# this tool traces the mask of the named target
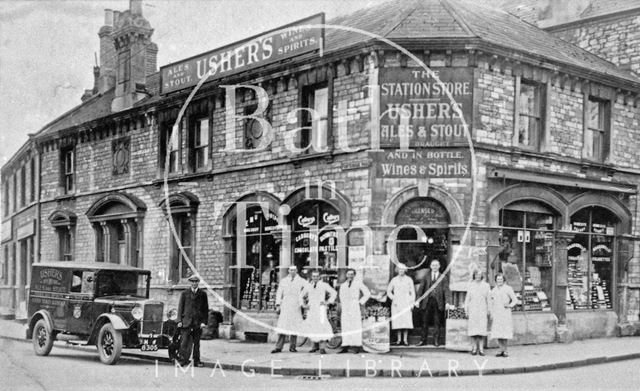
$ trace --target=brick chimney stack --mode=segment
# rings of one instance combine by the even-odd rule
[[[114,27],[114,12],[109,9],[105,9],[105,19],[104,24],[100,29],[98,35],[100,40],[99,63],[99,68],[98,93],[104,93],[115,86],[116,54],[113,38],[111,37]]]
[[[158,49],[156,44],[150,41],[154,31],[147,20],[143,17],[141,0],[130,0],[129,10],[122,12],[116,12],[114,20],[114,27],[111,36],[117,54],[115,86],[115,97],[112,103],[112,111],[116,112],[130,108],[137,102],[147,96],[146,88],[147,76],[156,71],[157,53]]]

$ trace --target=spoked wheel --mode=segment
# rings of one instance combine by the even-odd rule
[[[122,335],[120,331],[115,329],[111,323],[105,323],[100,330],[98,337],[97,346],[101,362],[108,365],[114,365],[118,360],[122,351]]]
[[[42,356],[47,356],[50,352],[53,346],[54,337],[52,330],[49,329],[47,323],[44,319],[39,319],[34,328],[32,339],[34,350],[37,355]]]

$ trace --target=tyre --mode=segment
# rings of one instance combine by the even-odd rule
[[[41,319],[36,322],[33,332],[32,340],[35,353],[40,356],[47,356],[50,352],[53,346],[54,338],[55,338],[53,332],[49,327],[47,323],[44,319]]]
[[[97,346],[101,362],[108,365],[116,364],[121,354],[123,342],[122,341],[122,335],[120,331],[115,329],[111,323],[105,323],[101,328],[98,335]]]

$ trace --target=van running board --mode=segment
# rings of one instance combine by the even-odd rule
[[[66,344],[77,346],[88,346],[88,341],[78,340],[68,340],[64,342],[68,343]]]

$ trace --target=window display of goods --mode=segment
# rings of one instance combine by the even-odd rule
[[[364,317],[367,318],[377,318],[375,319],[384,318],[388,318],[391,316],[390,307],[387,306],[381,303],[374,304],[365,306]]]

